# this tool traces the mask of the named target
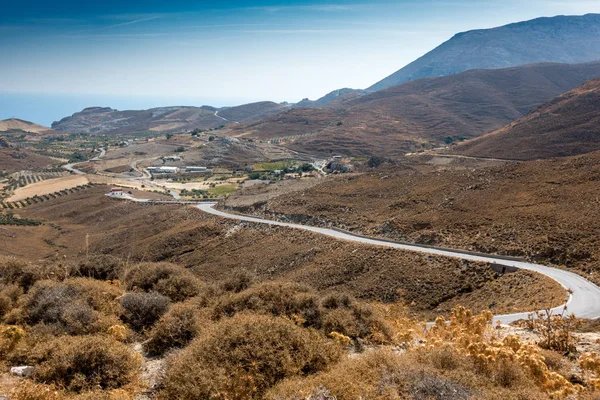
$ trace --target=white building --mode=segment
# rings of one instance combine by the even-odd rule
[[[150,173],[155,174],[175,174],[179,172],[179,168],[177,167],[159,166],[161,167],[150,167],[146,168]]]

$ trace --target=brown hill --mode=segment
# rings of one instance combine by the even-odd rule
[[[105,107],[90,107],[52,124],[52,128],[59,131],[74,132],[118,134],[125,133],[143,132],[148,130],[160,132],[179,132],[197,129],[211,129],[233,122],[249,121],[262,118],[284,110],[287,106],[269,102],[261,102],[223,109],[219,109],[207,106],[199,107],[186,107],[182,106],[162,107],[145,110],[131,110],[121,111]]]
[[[527,160],[576,155],[600,150],[600,79],[596,79],[562,95],[543,105],[526,116],[499,130],[462,144],[451,150],[453,153],[481,157],[493,157],[510,159]]]
[[[32,259],[71,259],[78,254],[85,254],[87,233],[90,253],[104,253],[122,257],[130,262],[169,260],[188,267],[205,281],[220,282],[240,270],[250,271],[261,281],[289,281],[302,283],[323,291],[347,292],[364,299],[387,301],[396,300],[401,294],[414,311],[423,315],[437,309],[442,312],[446,303],[468,296],[467,305],[480,309],[488,307],[489,301],[478,295],[505,288],[496,298],[495,310],[531,309],[533,303],[551,304],[563,301],[564,291],[557,285],[535,274],[522,274],[522,280],[531,286],[519,284],[519,275],[499,277],[487,265],[390,249],[342,242],[308,232],[226,220],[205,214],[195,208],[186,206],[147,206],[107,199],[104,195],[109,188],[98,186],[81,192],[34,205],[19,211],[20,216],[48,222],[38,227],[8,227],[0,232],[0,254],[25,257]]]
[[[12,173],[24,170],[35,169],[58,166],[59,162],[49,157],[40,155],[24,149],[12,148],[5,148],[0,145],[0,172]]]
[[[22,132],[34,134],[46,134],[55,133],[54,131],[47,127],[42,126],[31,122],[14,118],[9,119],[0,120],[0,132],[13,132],[15,133]]]
[[[600,151],[585,155],[551,160],[504,164],[490,168],[419,172],[407,169],[397,173],[397,168],[381,173],[374,172],[328,179],[322,184],[258,203],[253,207],[243,206],[240,211],[316,225],[332,225],[371,235],[377,235],[419,243],[525,257],[570,267],[600,283],[600,249],[597,245],[600,239],[600,208],[597,203],[600,196]]]
[[[600,75],[600,62],[573,65],[559,64],[539,64],[499,70],[474,70],[451,76],[414,81],[344,102],[334,102],[335,106],[322,109],[294,109],[251,124],[235,127],[236,134],[265,139],[284,138],[292,148],[319,154],[328,154],[333,151],[354,155],[374,154],[392,156],[443,144],[447,140],[456,140],[473,138],[500,128],[529,112],[533,108]]]

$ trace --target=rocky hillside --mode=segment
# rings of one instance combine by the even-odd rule
[[[100,133],[116,134],[148,131],[165,132],[178,132],[196,129],[208,129],[235,122],[246,122],[262,118],[286,110],[288,106],[270,102],[260,102],[234,107],[220,109],[208,106],[198,107],[179,106],[154,108],[146,110],[131,110],[121,111],[107,107],[91,107],[83,110],[52,124],[52,128],[60,131],[71,132]]]
[[[581,154],[600,150],[600,79],[596,79],[562,95],[541,106],[526,116],[499,130],[465,143],[452,149],[452,153],[481,157],[492,157],[525,160],[567,156]]]
[[[336,104],[336,106],[319,109],[296,108],[259,121],[234,127],[235,134],[262,139],[274,139],[278,141],[286,141],[288,146],[301,151],[318,154],[340,153],[354,155],[373,155],[398,156],[412,151],[443,145],[449,140],[456,141],[472,138],[496,130],[521,117],[537,106],[600,75],[600,62],[573,65],[559,64],[540,64],[497,70],[474,70],[451,76],[418,80]]]
[[[584,16],[559,16],[551,18],[541,18],[491,29],[477,30],[460,33],[427,54],[367,89],[369,91],[377,91],[397,85],[407,81],[428,77],[445,76],[473,69],[495,69],[541,62],[579,63],[600,60],[600,14],[589,14]]]
[[[471,167],[458,170],[437,170],[433,172],[422,172],[394,169],[328,179],[322,184],[257,203],[254,207],[244,206],[239,211],[310,224],[325,226],[329,224],[370,235],[376,235],[418,243],[524,257],[569,267],[600,283],[600,250],[597,245],[600,229],[600,208],[597,203],[600,196],[600,151],[584,155],[551,160],[504,164],[500,166],[475,169]]]

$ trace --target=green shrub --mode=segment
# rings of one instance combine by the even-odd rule
[[[63,337],[56,339],[48,345],[49,351],[45,359],[35,370],[33,377],[35,381],[54,384],[67,390],[78,392],[95,389],[115,389],[130,383],[134,378],[141,363],[141,358],[125,345],[105,336],[88,336],[84,337]]]
[[[120,303],[123,311],[121,316],[122,320],[130,325],[135,331],[142,331],[154,325],[162,315],[166,313],[169,308],[170,304],[169,298],[160,294],[155,292],[149,293],[127,293],[121,298]]]
[[[178,302],[197,295],[202,287],[201,283],[197,277],[191,272],[184,268],[174,264],[164,262],[160,263],[144,263],[138,264],[130,268],[125,272],[123,281],[128,290],[139,290],[147,292],[154,291],[168,297],[173,301]]]
[[[239,315],[233,318],[225,320],[213,327],[209,333],[195,340],[185,349],[170,360],[167,367],[163,395],[169,399],[243,399],[260,398],[265,391],[280,381],[290,377],[308,375],[323,370],[340,358],[340,349],[332,342],[316,331],[299,327],[289,320],[264,316]]]

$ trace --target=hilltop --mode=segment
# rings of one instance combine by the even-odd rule
[[[542,62],[581,63],[600,59],[600,14],[589,14],[582,16],[560,16],[549,18],[541,18],[490,29],[476,30],[460,33],[425,55],[367,89],[372,92],[395,86],[404,82],[429,77],[444,76],[458,73],[472,69],[496,69]]]
[[[575,155],[600,150],[600,78],[589,82],[556,98],[541,106],[524,117],[499,130],[462,144],[452,149],[452,153],[481,157],[493,157],[524,160],[539,159]]]
[[[21,132],[33,134],[44,134],[55,133],[52,129],[27,121],[15,118],[9,118],[11,119],[0,120],[0,132],[6,132],[10,133]]]
[[[287,146],[297,150],[318,154],[340,153],[352,155],[373,155],[396,156],[478,136],[496,130],[521,117],[537,106],[600,75],[600,62],[573,65],[559,64],[539,64],[496,70],[473,70],[450,76],[417,80],[367,95],[336,103],[334,107],[318,109],[297,108],[254,122],[233,127],[234,135],[288,142]]]

